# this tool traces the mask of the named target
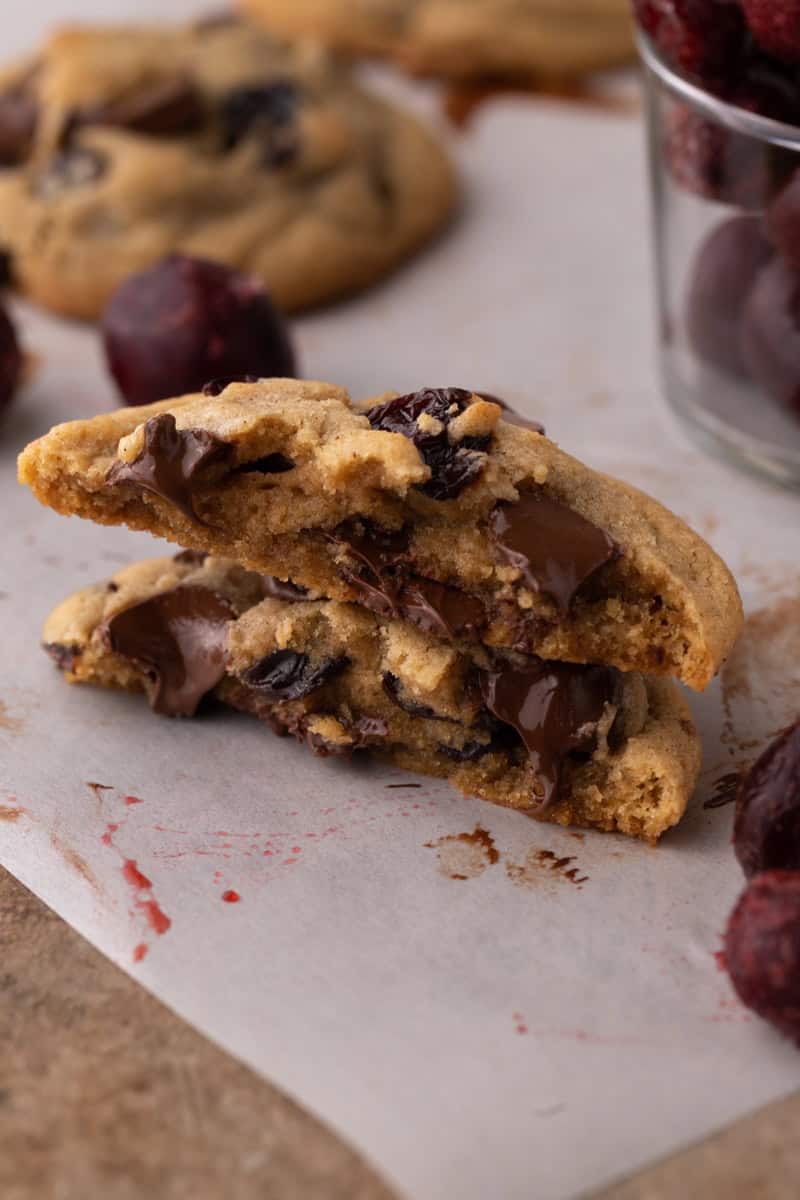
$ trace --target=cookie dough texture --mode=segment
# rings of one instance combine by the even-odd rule
[[[0,74],[0,247],[11,256],[13,277],[23,292],[49,309],[94,319],[122,280],[173,252],[216,259],[262,278],[280,307],[296,310],[362,287],[383,276],[443,226],[454,205],[455,181],[444,152],[416,120],[362,90],[317,47],[288,45],[243,22],[219,21],[184,27],[68,27],[50,35],[38,56]]]
[[[588,469],[543,436],[503,421],[498,406],[475,396],[447,432],[457,450],[459,436],[481,446],[478,475],[453,499],[437,500],[423,492],[432,472],[411,438],[373,428],[343,390],[324,383],[270,380],[230,384],[219,397],[195,395],[61,425],[26,448],[19,460],[19,475],[40,501],[63,513],[147,531],[181,545],[228,557],[256,571],[294,580],[320,596],[346,601],[365,599],[352,582],[358,563],[338,533],[342,527],[403,531],[408,540],[406,559],[415,577],[444,584],[481,602],[486,614],[484,644],[517,648],[550,660],[602,663],[655,676],[673,676],[699,690],[705,687],[726,657],[741,627],[741,605],[736,585],[724,564],[700,537],[658,503],[625,484]],[[549,597],[528,587],[521,571],[509,566],[492,536],[491,517],[498,504],[512,505],[533,493],[558,501],[605,531],[623,551],[579,588],[565,613]],[[154,418],[173,416],[177,433],[199,431],[222,441],[230,457],[214,462],[193,479],[190,509],[119,476],[120,466],[140,462]],[[267,474],[258,467],[278,454],[292,469]]]
[[[633,56],[632,23],[627,0],[242,0],[243,10],[279,34],[294,37],[312,37],[347,53],[388,56],[412,72],[458,79],[481,77],[569,77],[620,64]]]
[[[147,672],[139,665],[111,652],[103,631],[114,615],[176,588],[202,587],[225,597],[239,614],[228,626],[228,667],[215,693],[224,703],[257,715],[278,733],[289,732],[318,753],[348,755],[364,749],[407,769],[445,778],[465,793],[563,825],[579,825],[620,832],[654,841],[680,820],[697,778],[700,759],[699,743],[686,706],[672,683],[626,675],[617,705],[608,707],[593,751],[564,762],[557,802],[542,811],[531,811],[535,778],[526,751],[518,741],[495,743],[482,720],[480,703],[469,697],[468,674],[491,660],[482,646],[465,644],[445,645],[404,622],[383,619],[356,606],[330,601],[260,599],[263,580],[222,559],[208,558],[202,564],[164,559],[136,564],[64,601],[47,620],[42,640],[72,681],[136,691],[148,690]],[[251,685],[253,668],[278,654],[301,654],[320,682],[301,695],[282,700]],[[456,761],[476,740],[488,743],[488,750],[473,761]],[[493,665],[512,660],[493,654]],[[57,652],[69,648],[69,660]]]

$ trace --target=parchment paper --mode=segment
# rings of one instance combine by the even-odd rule
[[[800,677],[797,499],[719,465],[693,449],[663,410],[655,377],[641,130],[635,121],[511,100],[495,101],[453,145],[464,176],[464,211],[455,231],[395,279],[358,300],[295,323],[306,375],[342,382],[356,394],[447,384],[489,389],[541,419],[567,449],[646,488],[696,523],[738,572],[749,614],[745,636],[719,684],[694,702],[707,754],[702,787],[685,822],[656,851],[612,836],[572,835],[462,797],[439,783],[370,765],[323,762],[234,713],[176,724],[153,716],[141,699],[67,687],[37,646],[44,615],[68,592],[163,547],[144,536],[97,528],[43,511],[14,481],[14,452],[56,421],[100,411],[115,402],[93,331],[17,306],[17,318],[39,369],[2,426],[0,472],[3,553],[0,570],[0,860],[90,940],[206,1034],[264,1073],[347,1136],[414,1200],[576,1197],[800,1085],[800,1057],[739,1006],[715,960],[727,914],[743,882],[730,848],[731,809],[702,807],[795,711]]]

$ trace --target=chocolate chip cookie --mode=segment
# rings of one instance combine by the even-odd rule
[[[76,316],[95,318],[122,279],[174,252],[218,260],[262,278],[281,308],[297,309],[364,286],[383,276],[442,226],[454,205],[454,177],[443,151],[417,121],[362,90],[318,48],[289,46],[242,22],[228,20],[177,27],[64,28],[49,38],[37,56],[0,74],[0,247],[10,255],[12,275],[22,290],[47,307]]]
[[[65,601],[49,618],[44,631],[44,646],[71,681],[146,691],[155,710],[171,715],[191,715],[205,694],[260,718],[277,733],[293,735],[321,757],[348,757],[367,749],[405,768],[446,778],[462,791],[548,821],[613,830],[654,841],[682,817],[699,769],[699,744],[687,709],[672,683],[623,674],[612,667],[548,662],[532,656],[488,648],[464,639],[450,645],[419,628],[354,605],[317,599],[218,559],[183,553],[176,558],[139,563]]]
[[[312,36],[331,46],[350,53],[389,56],[413,72],[462,79],[478,77],[564,78],[627,62],[634,52],[628,0],[242,0],[243,9],[278,33],[290,36]]]
[[[576,461],[541,434],[504,419],[500,405],[460,388],[426,389],[356,409],[344,390],[322,383],[266,379],[114,413],[57,426],[20,455],[20,480],[56,511],[148,531],[184,546],[222,555],[260,572],[288,579],[327,598],[355,602],[383,617],[405,620],[446,643],[464,639],[553,660],[601,664],[658,676],[673,676],[698,689],[705,687],[729,652],[741,625],[741,604],[735,583],[725,565],[698,535],[651,498]]]

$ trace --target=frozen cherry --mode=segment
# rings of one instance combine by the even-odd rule
[[[635,14],[641,26],[650,36],[666,59],[682,74],[715,90],[721,90],[730,79],[735,81],[739,74],[740,59],[746,45],[746,26],[740,10],[728,0],[633,0]]]
[[[800,411],[800,274],[776,258],[759,272],[743,313],[742,329],[744,360],[753,378],[767,394],[784,406]]]
[[[741,0],[743,12],[748,26],[757,43],[767,52],[792,62],[800,62],[800,0]]]
[[[24,359],[17,338],[15,328],[10,318],[2,307],[0,307],[0,414],[11,401],[21,378]]]
[[[800,269],[800,170],[797,170],[767,211],[766,224],[768,236],[784,260],[792,267]]]
[[[776,168],[760,143],[749,137],[728,130],[683,105],[676,105],[668,115],[665,136],[665,155],[673,178],[680,187],[701,196],[751,210],[763,208],[775,191],[774,173]]]
[[[175,255],[125,281],[113,295],[103,314],[102,329],[108,366],[127,404],[137,405],[200,390],[210,380],[246,377],[293,376],[296,371],[295,358],[287,329],[260,281],[214,262]]]
[[[771,744],[754,765],[740,786],[737,799],[734,833],[735,853],[748,879],[761,872],[776,869],[800,871],[800,721],[789,728]]]
[[[762,223],[757,216],[739,215],[728,219],[716,226],[702,244],[696,256],[687,302],[687,325],[689,339],[694,350],[702,358],[737,374],[745,373],[746,369],[741,348],[741,319],[750,291],[759,272],[771,257],[772,250],[764,235]]]
[[[742,1002],[800,1046],[800,872],[775,870],[758,875],[751,881],[732,913],[727,926],[724,947],[726,965],[733,984]]]

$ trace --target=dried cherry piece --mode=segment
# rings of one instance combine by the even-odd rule
[[[762,220],[756,216],[741,214],[722,222],[714,228],[701,245],[695,258],[687,302],[687,329],[691,346],[701,358],[735,374],[747,374],[741,342],[741,326],[744,309],[755,280],[773,253],[765,235]]]
[[[300,101],[300,92],[297,84],[288,79],[274,81],[265,85],[239,87],[226,95],[222,107],[223,147],[231,151],[246,137],[253,135],[260,138],[264,146],[264,166],[275,168],[291,165],[299,153],[299,136],[297,114]]]
[[[800,1046],[800,872],[773,870],[758,875],[751,881],[731,914],[725,936],[724,948],[725,964],[735,989],[743,1003]]]
[[[433,499],[444,500],[456,498],[483,470],[486,461],[479,452],[486,451],[490,437],[468,437],[455,444],[450,443],[448,432],[449,424],[467,408],[473,394],[460,388],[427,389],[398,397],[370,410],[366,414],[373,429],[402,434],[413,442],[432,474],[428,482],[420,486],[420,490]],[[420,424],[421,417],[429,419]]]
[[[747,25],[754,38],[765,51],[791,62],[800,62],[800,0],[740,0]]]
[[[140,405],[202,389],[209,380],[248,375],[259,377],[294,376],[297,367],[287,329],[260,281],[215,262],[175,255],[128,279],[115,291],[102,316],[102,331],[108,366],[126,403]]]
[[[737,794],[734,840],[735,852],[747,878],[771,869],[800,870],[800,721],[790,727],[766,749],[743,780]]]
[[[744,358],[752,377],[766,393],[782,405],[800,412],[800,273],[776,258],[760,272],[752,289],[744,312],[742,325]]]
[[[24,360],[13,323],[4,309],[0,306],[0,413],[10,404],[22,376]]]
[[[275,702],[301,699],[319,688],[344,670],[349,664],[349,659],[344,656],[325,660],[314,666],[306,653],[285,649],[272,653],[242,673],[242,681]]]

